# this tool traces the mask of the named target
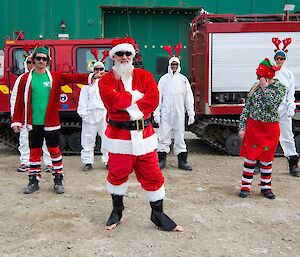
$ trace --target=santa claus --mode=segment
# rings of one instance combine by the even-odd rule
[[[109,151],[108,171],[107,182],[107,189],[112,196],[113,208],[112,212],[106,224],[106,229],[110,230],[116,227],[122,220],[122,213],[124,209],[123,198],[128,186],[128,176],[134,171],[137,179],[146,191],[152,209],[151,220],[155,225],[161,229],[168,231],[182,231],[183,229],[175,224],[163,211],[163,199],[165,195],[164,178],[158,164],[158,160],[156,151],[157,147],[157,136],[151,124],[151,113],[156,109],[159,99],[159,94],[157,85],[152,74],[145,70],[134,68],[133,63],[133,59],[136,53],[134,46],[135,43],[133,38],[114,39],[109,54],[114,61],[113,69],[99,79],[99,86],[100,94],[107,111],[108,124],[103,142],[103,147]]]

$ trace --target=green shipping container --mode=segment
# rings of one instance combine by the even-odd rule
[[[4,44],[4,38],[16,39],[18,31],[23,31],[26,39],[57,39],[59,35],[64,36],[68,35],[70,39],[109,37],[122,37],[126,34],[134,37],[139,44],[143,56],[144,66],[155,74],[157,80],[165,71],[167,53],[162,49],[163,45],[169,44],[173,46],[179,42],[183,44],[183,48],[180,54],[182,61],[182,73],[187,74],[187,51],[189,24],[202,5],[210,13],[262,14],[283,13],[284,4],[296,4],[295,12],[300,9],[300,0],[272,0],[268,1],[250,0],[237,1],[233,0],[206,0],[202,1],[162,0],[148,0],[143,1],[137,0],[107,0],[95,1],[73,0],[46,0],[42,1],[34,0],[23,1],[19,0],[0,0],[0,6],[2,13],[0,19],[0,35],[3,40],[0,43],[0,49]]]

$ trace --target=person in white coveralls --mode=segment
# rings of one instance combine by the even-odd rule
[[[187,111],[188,117],[188,125],[193,124],[195,115],[194,108],[194,99],[190,84],[186,76],[180,73],[181,70],[179,57],[174,56],[169,59],[168,72],[159,79],[158,86],[160,97],[159,105],[154,112],[154,121],[159,124],[158,135],[158,150],[157,148],[160,169],[164,169],[166,162],[166,157],[170,150],[170,146],[172,142],[172,136],[174,136],[174,148],[173,146],[174,153],[178,158],[178,168],[185,170],[192,170],[192,166],[187,163],[187,147],[184,139],[185,129],[185,114]]]
[[[107,112],[101,99],[99,91],[98,84],[99,79],[96,79],[92,85],[83,85],[81,89],[78,106],[77,112],[82,119],[81,144],[83,148],[81,151],[81,158],[83,165],[83,171],[88,171],[92,169],[92,165],[94,161],[94,150],[96,139],[97,133],[103,141],[103,136],[107,125],[106,120],[106,114]],[[105,68],[103,62],[99,61],[96,61],[93,66],[93,70],[94,74],[100,74],[101,76],[105,74]],[[108,159],[108,154],[107,150],[101,147],[102,159],[103,164],[107,167]]]
[[[300,171],[298,167],[299,156],[296,150],[294,138],[294,135],[292,131],[292,118],[295,114],[296,105],[295,102],[295,78],[293,74],[284,64],[286,60],[288,51],[287,46],[292,42],[291,38],[286,38],[282,41],[283,45],[282,51],[279,46],[281,42],[278,38],[273,38],[272,40],[276,47],[275,52],[274,59],[278,68],[280,68],[280,70],[276,72],[276,76],[281,83],[285,85],[286,89],[286,93],[284,98],[282,102],[279,107],[280,119],[280,144],[283,150],[284,156],[287,158],[289,166],[289,173],[293,176],[300,177]]]

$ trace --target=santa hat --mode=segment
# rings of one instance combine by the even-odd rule
[[[103,62],[99,61],[96,61],[93,65],[93,69],[94,71],[95,67],[100,66],[103,68],[104,68],[104,66]]]
[[[275,76],[275,72],[279,70],[279,68],[272,62],[267,58],[265,58],[259,65],[256,71],[257,76],[262,77],[269,78],[273,78]]]
[[[135,40],[132,38],[126,37],[126,36],[123,38],[118,38],[113,40],[112,43],[112,48],[109,52],[110,59],[111,57],[112,59],[116,52],[121,51],[128,51],[132,53],[133,57],[135,56],[136,52],[134,47],[135,43]]]

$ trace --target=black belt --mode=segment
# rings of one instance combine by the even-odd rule
[[[151,124],[151,118],[147,118],[149,119],[143,119],[132,121],[120,121],[108,120],[108,124],[109,124],[116,127],[123,129],[133,130],[142,131],[148,126]]]

